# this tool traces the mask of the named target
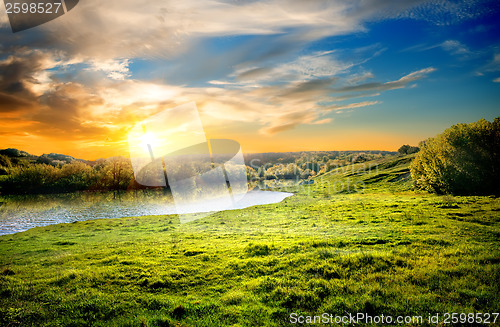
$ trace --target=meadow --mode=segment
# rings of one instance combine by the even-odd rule
[[[500,309],[500,198],[490,196],[442,196],[414,190],[409,174],[411,155],[392,157],[346,166],[316,177],[314,184],[282,189],[296,194],[279,203],[217,213],[191,223],[181,224],[176,216],[151,216],[94,220],[34,228],[28,231],[0,237],[0,324],[4,326],[290,326],[290,314],[312,316],[327,313],[335,315],[357,314],[425,317],[423,324],[413,322],[406,325],[435,325],[426,321],[429,314],[460,313],[498,313]],[[471,325],[466,320],[453,325]],[[490,326],[499,326],[498,320]]]

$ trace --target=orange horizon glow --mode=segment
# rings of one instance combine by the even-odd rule
[[[208,139],[226,138],[233,139],[241,144],[243,153],[293,152],[320,151],[390,151],[395,152],[403,144],[417,145],[420,140],[416,137],[396,138],[392,135],[384,133],[372,133],[368,135],[360,135],[356,133],[345,134],[343,140],[326,142],[322,137],[303,138],[300,134],[293,138],[259,135],[245,137],[236,135],[225,136],[218,134],[207,135]],[[75,158],[93,161],[102,158],[107,158],[117,156],[130,157],[126,138],[118,142],[107,142],[103,139],[102,144],[89,147],[85,142],[73,142],[61,140],[48,142],[48,140],[32,140],[28,143],[20,141],[15,135],[8,137],[3,136],[0,149],[15,148],[37,156],[50,153],[57,153],[71,156]]]

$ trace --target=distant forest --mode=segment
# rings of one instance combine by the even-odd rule
[[[385,156],[397,154],[396,152],[382,151],[313,151],[307,152],[302,152],[264,153],[248,154],[244,155],[247,168],[247,175],[249,180],[264,179],[268,180],[273,179],[309,179],[339,167],[354,163],[359,163],[381,158]]]
[[[11,148],[0,150],[0,194],[26,194],[49,193],[63,193],[79,191],[100,191],[141,189],[146,188],[135,181],[130,159],[122,157],[115,157],[90,161],[79,159],[66,155],[53,153],[36,156],[20,150]],[[245,159],[248,179],[253,181],[279,179],[309,179],[336,168],[350,164],[373,160],[397,153],[386,151],[313,151],[306,152],[265,153],[245,154]]]

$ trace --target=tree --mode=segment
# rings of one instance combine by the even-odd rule
[[[249,166],[246,166],[246,170],[247,180],[251,181],[258,177],[258,174],[256,170],[255,172],[255,169]]]
[[[113,157],[99,163],[95,168],[97,172],[98,176],[98,187],[103,189],[120,190],[126,189],[130,183],[132,179],[133,173],[132,166],[130,160],[122,157]]]
[[[399,154],[403,155],[414,154],[412,153],[416,153],[421,149],[418,147],[416,147],[408,145],[402,145],[398,150]]]
[[[24,151],[19,150],[14,148],[10,148],[6,149],[0,150],[0,154],[5,155],[11,157],[27,157],[31,156],[30,154]]]
[[[1,167],[10,168],[12,167],[12,164],[10,158],[8,156],[0,154],[0,165]]]
[[[0,175],[7,175],[8,173],[9,168],[12,168],[12,164],[10,159],[8,156],[0,154]]]
[[[418,188],[442,194],[446,193],[459,194],[500,194],[500,117],[491,122],[482,119],[475,123],[454,125],[435,137],[427,140],[421,144],[422,148],[415,158],[410,167],[412,176]]]
[[[78,161],[73,161],[72,163],[66,164],[60,168],[60,178],[57,182],[63,192],[69,192],[88,189],[95,181],[93,174],[92,168],[88,165],[82,162]]]
[[[368,160],[364,153],[361,153],[361,154],[354,156],[353,155],[352,162],[355,163],[360,163],[368,161],[369,159]]]

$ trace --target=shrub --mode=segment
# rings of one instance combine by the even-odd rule
[[[60,174],[61,178],[57,182],[58,189],[64,192],[70,192],[80,190],[85,190],[89,188],[95,179],[92,173],[92,168],[88,165],[82,162],[76,161],[64,165],[60,170]]]
[[[10,159],[8,156],[0,154],[0,167],[9,168],[13,167]]]
[[[130,160],[122,157],[113,157],[106,160],[98,164],[94,167],[96,171],[97,177],[97,185],[94,187],[98,189],[117,190],[123,190],[127,189],[132,179],[133,173],[132,166]]]
[[[403,145],[398,149],[398,153],[402,155],[412,154],[415,153],[419,152],[420,149],[421,148],[408,145]]]
[[[34,164],[26,167],[15,167],[11,169],[7,179],[2,184],[2,192],[18,194],[21,193],[37,193],[43,190],[48,193],[52,191],[54,183],[59,177],[59,169],[52,166],[41,164]]]
[[[500,194],[500,117],[491,122],[482,119],[475,123],[454,125],[435,137],[421,143],[421,150],[417,155],[411,165],[411,174],[417,187],[432,192],[443,194]]]

